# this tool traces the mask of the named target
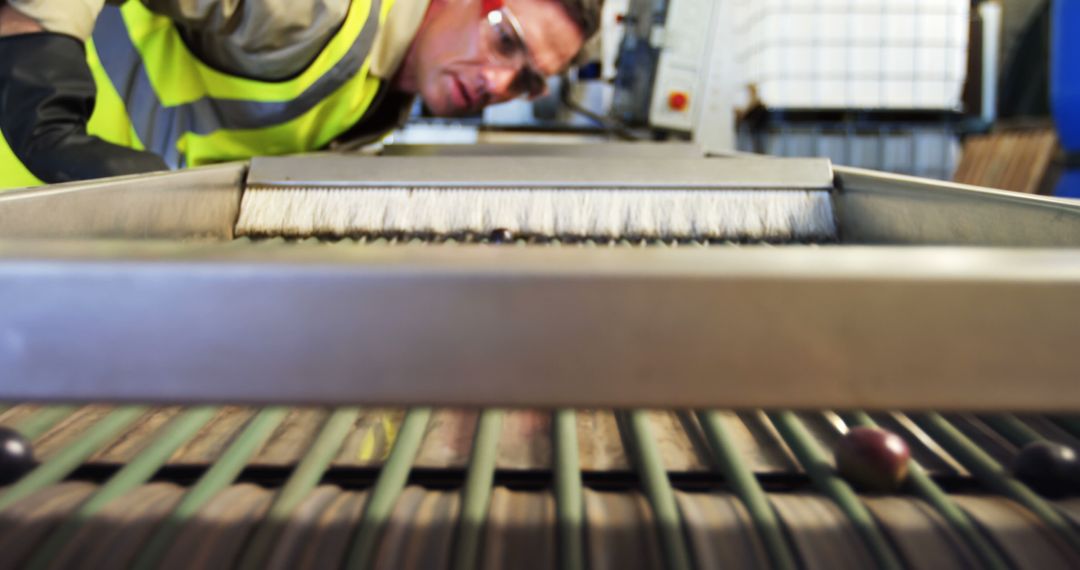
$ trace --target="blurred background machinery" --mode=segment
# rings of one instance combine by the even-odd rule
[[[692,139],[713,152],[745,151],[782,156],[822,156],[838,164],[1066,197],[1080,195],[1080,179],[1070,154],[1080,148],[1076,112],[1080,91],[1067,67],[1079,48],[1063,31],[1080,18],[1076,0],[778,0],[774,1],[608,0],[602,30],[590,52],[566,76],[552,80],[550,96],[533,101],[520,100],[487,109],[482,116],[452,121],[425,118],[422,108],[393,142],[505,142],[520,138],[523,131],[546,142],[617,139]]]

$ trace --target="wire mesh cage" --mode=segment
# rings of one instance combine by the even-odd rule
[[[950,181],[961,157],[960,133],[950,124],[884,123],[857,123],[851,122],[813,123],[780,122],[753,129],[744,129],[739,133],[738,144],[740,150],[756,152],[785,157],[827,157],[837,164]]]
[[[753,86],[761,102],[768,108],[962,110],[961,95],[966,74],[970,19],[969,0],[736,0],[732,5],[737,60],[746,85]]]

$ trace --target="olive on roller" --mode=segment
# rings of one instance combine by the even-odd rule
[[[837,470],[841,476],[859,490],[880,493],[889,493],[897,491],[903,484],[907,477],[910,451],[905,441],[897,434],[879,428],[855,427],[848,432],[837,444],[834,451]]]
[[[492,230],[489,234],[488,239],[490,243],[499,244],[511,243],[515,240],[515,236],[511,230],[504,228],[499,228]]]
[[[33,451],[30,441],[16,431],[6,427],[0,426],[0,485],[5,485],[15,482],[34,467]]]
[[[1080,457],[1073,448],[1059,443],[1048,441],[1035,441],[1025,445],[1013,460],[1012,471],[1016,478],[1038,493],[1049,498],[1059,498],[1080,491]]]

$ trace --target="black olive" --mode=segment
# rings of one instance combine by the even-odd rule
[[[513,232],[505,228],[498,228],[491,231],[488,238],[489,242],[497,244],[512,243],[515,239]]]
[[[5,485],[15,482],[34,467],[33,451],[30,441],[13,429],[0,426],[0,485]]]
[[[1012,462],[1012,470],[1015,477],[1038,493],[1049,498],[1057,498],[1076,493],[1080,488],[1080,458],[1075,450],[1068,446],[1049,441],[1037,441],[1026,444]]]

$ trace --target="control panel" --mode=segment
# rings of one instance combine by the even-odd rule
[[[653,126],[677,130],[689,131],[694,128],[695,113],[699,104],[696,94],[700,90],[702,76],[707,74],[707,51],[710,44],[710,26],[715,0],[669,0],[666,17],[662,23],[654,24],[649,40],[660,52],[657,65],[650,108],[649,121]]]

